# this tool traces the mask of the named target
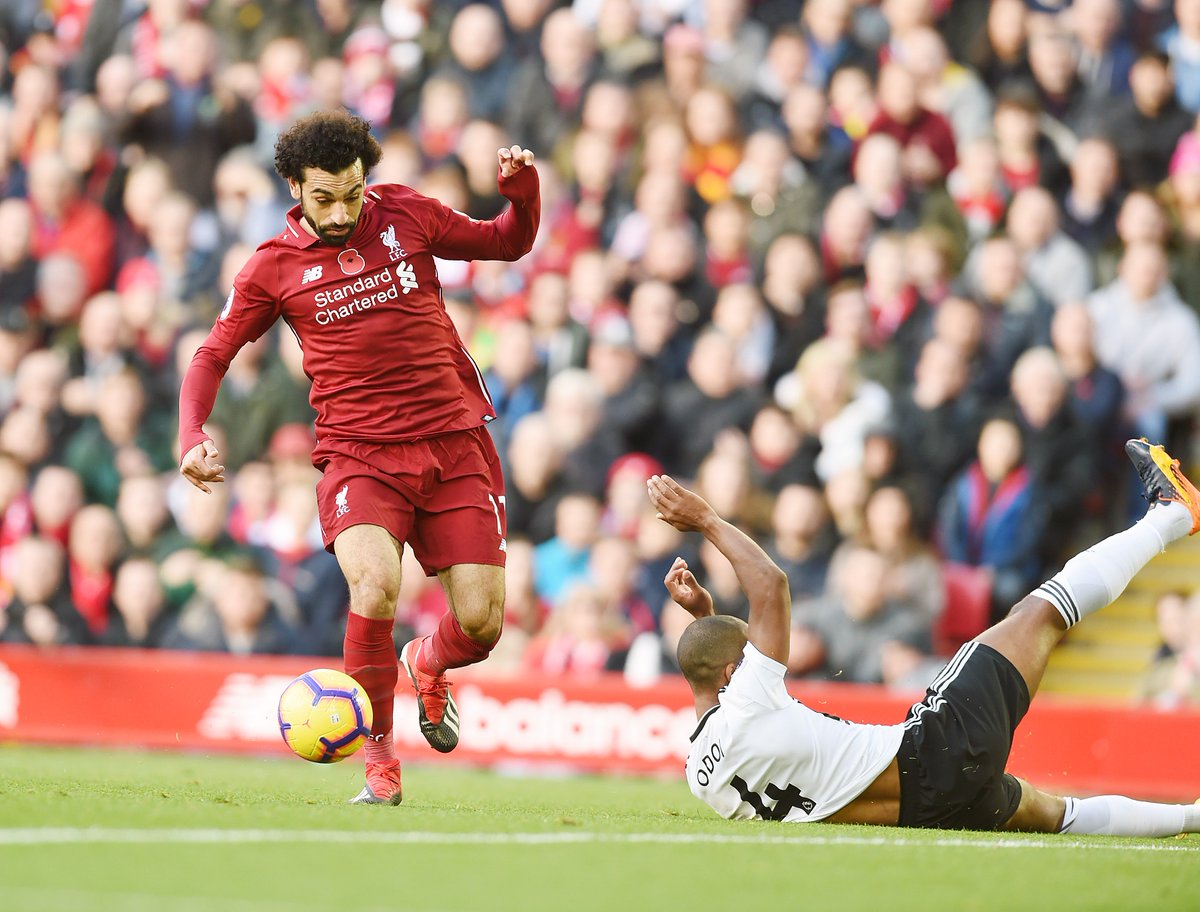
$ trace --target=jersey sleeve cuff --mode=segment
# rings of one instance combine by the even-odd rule
[[[785,676],[787,670],[785,665],[763,654],[752,644],[747,642],[743,652],[743,662],[751,667],[755,667],[774,674],[781,678]]]
[[[539,183],[536,170],[531,166],[526,166],[509,177],[504,177],[501,173],[498,177],[498,188],[503,196],[514,204],[525,205],[537,196],[539,189]]]

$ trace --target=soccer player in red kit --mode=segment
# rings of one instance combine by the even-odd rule
[[[365,745],[366,785],[353,803],[401,803],[401,772],[390,737],[398,666],[392,633],[405,542],[429,575],[438,575],[451,606],[434,635],[408,642],[399,658],[416,689],[422,734],[437,751],[448,752],[458,744],[458,714],[444,672],[484,660],[500,637],[503,612],[505,544],[504,488],[498,458],[485,424],[496,416],[481,376],[445,311],[434,258],[517,260],[531,249],[540,219],[539,185],[532,153],[517,146],[499,150],[499,189],[512,205],[494,220],[479,222],[401,185],[366,186],[367,176],[382,154],[365,121],[342,112],[314,114],[295,123],[276,143],[275,166],[299,204],[288,213],[283,232],[261,245],[239,274],[214,328],[189,365],[180,394],[181,473],[202,490],[224,478],[220,455],[203,428],[228,365],[242,346],[260,337],[282,317],[302,344],[316,418],[319,515],[326,547],[335,554],[348,583],[351,601],[344,646],[345,670],[365,688],[375,713],[371,740]]]

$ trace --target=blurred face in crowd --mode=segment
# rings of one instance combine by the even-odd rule
[[[608,318],[595,334],[588,351],[588,370],[595,377],[606,397],[616,395],[626,388],[636,374],[640,359],[633,345],[632,330],[621,317]]]
[[[802,15],[803,21],[811,35],[819,44],[832,45],[844,38],[849,27],[853,10],[851,0],[810,0],[804,6]]]
[[[165,596],[154,561],[145,559],[125,560],[116,573],[113,592],[113,603],[123,620],[127,631],[136,639],[144,638],[154,620],[160,615],[165,603]]]
[[[593,546],[589,560],[589,572],[598,590],[615,603],[626,596],[633,587],[639,567],[638,566],[636,548],[632,542],[615,536],[607,536],[597,541]]]
[[[938,309],[935,319],[934,327],[936,337],[947,341],[961,352],[963,357],[969,359],[978,351],[983,335],[983,315],[978,305],[968,299],[951,297],[945,300]]]
[[[702,496],[710,503],[717,515],[727,520],[734,521],[740,517],[750,488],[750,481],[747,462],[740,452],[715,451],[703,460],[697,474],[697,487]]]
[[[94,573],[108,571],[119,554],[123,542],[120,528],[115,515],[108,507],[93,504],[83,507],[74,517],[71,524],[68,547],[71,558],[87,571]]]
[[[967,365],[961,351],[948,341],[936,337],[925,343],[915,369],[914,399],[924,408],[935,408],[955,398],[965,387],[968,376]]]
[[[161,160],[152,158],[141,161],[131,169],[125,185],[122,200],[123,211],[134,228],[144,233],[148,230],[152,218],[159,204],[172,188],[169,169]]]
[[[1126,246],[1141,242],[1149,242],[1160,245],[1166,242],[1169,229],[1168,223],[1162,208],[1158,202],[1150,193],[1143,191],[1133,191],[1127,195],[1118,213],[1117,220],[1117,231],[1120,238]]]
[[[994,484],[1002,480],[1019,465],[1022,458],[1022,444],[1020,431],[1016,425],[1009,421],[996,419],[988,422],[982,429],[978,444],[978,457],[981,469],[985,477]]]
[[[30,165],[29,176],[29,197],[39,214],[52,219],[63,218],[70,204],[75,200],[78,191],[75,178],[64,158],[56,153],[42,153],[36,157]]]
[[[809,61],[808,48],[801,35],[793,31],[782,31],[774,35],[768,47],[766,64],[781,87],[788,88],[802,84]]]
[[[82,265],[71,253],[57,253],[46,256],[40,263],[37,278],[37,292],[43,322],[52,326],[63,326],[75,320],[80,313],[87,290],[87,281]]]
[[[705,88],[694,93],[686,106],[685,117],[688,132],[694,142],[701,146],[711,146],[734,140],[737,125],[736,116],[731,99],[723,92],[714,88]]]
[[[989,42],[993,50],[1004,60],[1010,60],[1019,55],[1026,39],[1027,8],[1023,0],[992,0],[989,8],[986,29]]]
[[[759,324],[765,315],[762,299],[756,287],[749,283],[726,285],[718,294],[713,314],[712,323],[714,327],[734,339],[745,340]]]
[[[1067,393],[1066,379],[1060,364],[1052,349],[1041,347],[1031,349],[1019,358],[1012,371],[1011,392],[1026,422],[1035,429],[1046,428],[1062,407]]]
[[[449,36],[449,43],[452,54],[459,64],[468,71],[481,71],[491,65],[503,49],[503,27],[499,15],[490,7],[480,4],[473,4],[463,8],[454,19]]]
[[[14,571],[12,581],[16,596],[28,606],[49,601],[63,583],[64,554],[58,543],[46,538],[32,536],[20,540],[15,547]]]
[[[613,140],[621,140],[634,124],[635,112],[633,96],[630,89],[616,82],[602,81],[592,85],[586,94],[581,114],[581,121],[584,129],[604,135]]]
[[[30,256],[33,227],[32,213],[27,202],[18,198],[8,198],[0,202],[0,269],[11,270],[18,266]]]
[[[902,183],[902,149],[899,143],[890,136],[881,133],[872,135],[863,142],[854,165],[855,187],[861,190],[868,203],[877,206],[884,203],[891,204]]]
[[[818,284],[821,276],[819,259],[811,242],[801,235],[790,234],[780,236],[771,242],[766,254],[762,287],[763,294],[768,303],[777,311],[789,314],[798,314],[803,310],[805,299]]]
[[[105,59],[98,69],[96,76],[96,98],[102,108],[110,115],[115,115],[123,112],[128,98],[138,79],[137,66],[131,56],[124,54],[116,54]]]
[[[1051,324],[1051,336],[1054,349],[1064,361],[1072,363],[1086,362],[1090,364],[1093,360],[1093,322],[1086,305],[1079,303],[1067,303],[1057,308]]]
[[[191,229],[195,214],[195,204],[183,193],[170,193],[162,200],[151,218],[149,229],[150,244],[157,255],[169,263],[185,257],[191,248]]]
[[[736,359],[736,350],[732,341],[723,333],[714,330],[705,332],[697,339],[688,363],[688,373],[694,383],[704,395],[712,399],[723,399],[732,393],[737,384]]]
[[[549,418],[542,413],[537,412],[524,416],[514,427],[508,449],[508,472],[515,486],[527,496],[540,497],[561,468],[563,456],[561,445]]]
[[[894,553],[904,548],[912,536],[912,507],[908,497],[899,487],[885,487],[877,490],[872,494],[867,504],[865,517],[868,536],[874,546],[884,553]]]
[[[1167,63],[1158,57],[1141,57],[1132,67],[1129,76],[1130,86],[1137,106],[1144,112],[1152,114],[1157,113],[1170,98],[1174,91],[1173,80]]]
[[[131,444],[136,437],[145,407],[145,392],[138,376],[129,370],[109,376],[104,380],[97,403],[97,417],[105,434],[114,444]]]
[[[169,516],[163,484],[154,475],[127,477],[120,485],[115,511],[131,543],[136,547],[143,548],[154,544],[156,535],[167,522]]]
[[[227,485],[217,485],[212,487],[212,493],[206,494],[195,487],[186,490],[186,508],[179,513],[178,522],[183,532],[195,542],[202,544],[210,544],[216,541],[224,531],[228,517],[229,495]]]
[[[794,454],[799,444],[799,432],[789,416],[774,404],[765,406],[757,412],[750,428],[749,439],[750,449],[757,464],[766,469],[773,470],[785,464]]]
[[[164,38],[162,43],[163,63],[182,86],[189,87],[200,85],[210,74],[216,59],[216,40],[209,26],[195,20],[186,20],[171,30]]]
[[[883,555],[869,548],[857,547],[846,554],[838,569],[837,578],[837,588],[842,597],[842,606],[846,615],[855,621],[866,621],[878,614],[885,604],[888,561]]]
[[[678,294],[669,284],[657,281],[646,281],[636,286],[630,297],[630,320],[635,347],[641,355],[652,357],[658,355],[674,335],[678,328],[677,310]]]
[[[582,550],[589,548],[595,541],[598,534],[601,512],[599,503],[592,497],[580,494],[573,494],[562,498],[555,511],[555,534],[569,549]]]
[[[583,25],[570,8],[560,8],[549,14],[545,19],[540,47],[546,63],[546,71],[552,82],[557,84],[582,82],[590,68],[595,51],[594,39],[591,30]]]
[[[20,406],[11,410],[0,425],[0,448],[10,452],[27,466],[33,466],[39,463],[49,455],[52,441],[45,415],[36,409],[26,406]]]
[[[61,466],[48,466],[40,471],[35,478],[31,492],[31,504],[37,529],[45,534],[62,529],[83,503],[83,490],[79,477],[71,470]]]
[[[90,298],[84,307],[80,320],[80,343],[88,354],[98,358],[116,353],[122,346],[124,328],[122,318],[121,299],[115,292],[104,292]]]
[[[889,64],[881,71],[879,79],[878,99],[880,106],[889,117],[901,124],[907,124],[914,120],[920,111],[918,100],[916,79],[908,69],[898,64]]]
[[[1121,11],[1117,0],[1074,0],[1071,10],[1071,19],[1074,33],[1084,49],[1093,53],[1103,52],[1108,46],[1121,24]]]
[[[594,433],[600,421],[602,404],[602,392],[596,378],[583,369],[566,369],[555,374],[546,388],[544,411],[550,419],[564,449],[568,452],[585,443]]]
[[[873,226],[872,216],[863,193],[856,187],[845,187],[835,194],[825,212],[823,230],[829,245],[840,260],[848,262],[862,255]],[[869,141],[863,145],[864,150],[868,145]],[[863,158],[860,150],[859,162]]]
[[[303,182],[288,181],[291,197],[300,202],[304,227],[324,244],[332,246],[344,246],[357,224],[362,211],[365,186],[365,175],[361,161],[356,161],[352,166],[333,174],[317,168],[305,168]]]
[[[243,634],[253,634],[258,630],[266,616],[269,606],[264,578],[260,572],[244,567],[229,567],[224,569],[222,576],[223,584],[216,589],[214,600],[214,607],[226,633]]]
[[[1002,100],[997,105],[993,118],[993,126],[1002,157],[1007,153],[1032,150],[1038,134],[1037,115],[1021,104]]]
[[[792,484],[784,487],[778,494],[772,514],[772,527],[778,537],[811,540],[818,535],[828,520],[828,512],[823,495],[819,489],[808,485]]]
[[[995,304],[1002,304],[1017,290],[1024,278],[1019,252],[1012,242],[1004,238],[996,238],[987,242],[981,252],[979,281],[982,294],[985,299]]]
[[[823,134],[828,125],[828,108],[825,94],[818,88],[807,83],[800,83],[789,91],[784,101],[782,112],[784,124],[793,136],[810,136]]]
[[[1116,152],[1111,144],[1101,138],[1091,138],[1083,140],[1079,145],[1070,166],[1073,193],[1088,200],[1103,199],[1116,189],[1119,174]]]
[[[1064,33],[1054,31],[1037,34],[1031,37],[1029,48],[1029,62],[1035,78],[1041,87],[1050,95],[1065,95],[1071,90],[1076,78],[1076,54],[1071,38]]]
[[[492,366],[493,371],[510,391],[531,376],[537,364],[532,329],[525,320],[510,319],[503,322],[497,330],[496,348]]]
[[[1057,205],[1047,190],[1039,187],[1031,187],[1019,191],[1011,203],[1008,218],[1008,233],[1015,243],[1024,250],[1036,250],[1048,241],[1058,229]]]
[[[1143,242],[1130,245],[1121,261],[1119,275],[1133,301],[1138,302],[1149,300],[1159,291],[1167,276],[1167,260],[1162,248],[1156,244]]]
[[[1200,5],[1191,0],[1175,0],[1173,7],[1176,20],[1183,34],[1195,40],[1200,37]]]
[[[17,369],[15,380],[15,398],[17,403],[48,415],[59,407],[62,388],[68,377],[68,362],[62,352],[54,349],[43,349],[30,352],[23,357]]]

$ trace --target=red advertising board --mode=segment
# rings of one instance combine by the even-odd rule
[[[129,650],[71,649],[44,651],[27,647],[0,647],[0,741],[119,746],[262,753],[286,753],[276,726],[275,705],[284,686],[295,675],[332,660],[301,657],[252,657]],[[484,765],[540,764],[605,772],[680,774],[694,718],[689,691],[681,680],[671,679],[647,688],[631,688],[616,674],[584,679],[535,676],[494,677],[485,670],[454,674],[462,726],[460,747],[449,759]],[[1200,797],[1200,711],[1161,712],[1122,705],[1078,703],[1041,697],[1018,732],[1009,769],[1047,788],[1080,793],[1119,792],[1143,797],[1180,800]],[[899,694],[875,687],[797,682],[792,694],[816,709],[857,721],[887,723],[899,721],[918,694]],[[427,748],[417,728],[414,701],[402,682],[397,698],[396,742],[403,757],[424,762],[445,762],[447,758]]]

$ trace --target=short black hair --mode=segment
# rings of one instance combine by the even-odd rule
[[[382,154],[380,145],[371,134],[368,122],[343,110],[331,112],[318,112],[300,119],[280,136],[275,147],[274,168],[282,178],[302,182],[305,169],[314,168],[333,173],[345,170],[361,159],[365,175],[378,164]]]

